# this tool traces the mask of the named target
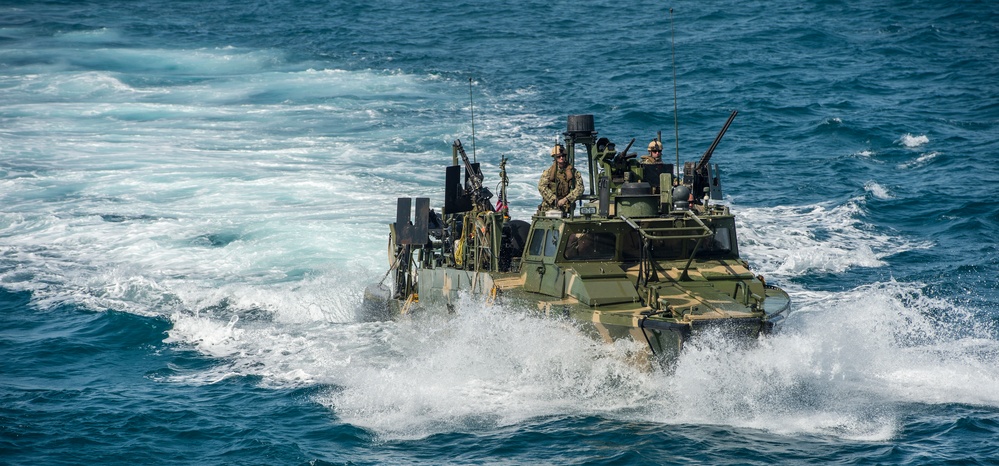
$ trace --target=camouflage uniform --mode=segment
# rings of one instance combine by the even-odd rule
[[[568,164],[564,170],[559,170],[556,161],[551,166],[543,172],[539,181],[538,188],[543,200],[541,210],[559,209],[557,201],[565,197],[568,202],[560,209],[564,212],[568,213],[574,210],[576,200],[582,195],[584,187],[581,175],[575,168]]]

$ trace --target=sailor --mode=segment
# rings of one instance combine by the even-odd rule
[[[641,159],[641,163],[646,164],[657,164],[662,163],[661,157],[663,148],[662,143],[658,140],[652,140],[648,146],[648,155],[642,156]]]
[[[556,144],[551,151],[551,155],[554,160],[551,166],[544,171],[539,181],[538,188],[543,200],[541,207],[543,211],[558,209],[567,214],[574,210],[576,200],[582,195],[584,188],[581,174],[568,162],[566,150],[561,144]]]

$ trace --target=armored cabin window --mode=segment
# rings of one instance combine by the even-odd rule
[[[650,253],[654,259],[663,260],[680,260],[687,259],[694,250],[697,240],[693,238],[667,238],[650,240]],[[712,236],[702,239],[701,243],[697,250],[697,258],[718,258],[732,255],[733,238],[731,229],[727,227],[717,227]],[[643,240],[637,231],[631,231],[624,235],[622,249],[623,260],[639,260]]]
[[[543,249],[545,233],[545,229],[537,228],[532,231],[530,242],[529,255],[537,256],[541,254]]]
[[[616,238],[615,234],[610,232],[582,232],[580,233],[574,233],[569,235],[563,255],[564,259],[577,260],[609,260],[614,258]]]
[[[559,234],[558,230],[550,229],[546,236],[544,251],[544,255],[547,257],[555,256],[554,255],[556,251],[559,240]]]
[[[557,247],[559,235],[558,230],[550,229],[537,228],[532,231],[530,242],[530,246],[528,251],[529,255],[536,256],[542,255],[547,256],[553,256]]]
[[[677,260],[686,258],[684,246],[682,239],[656,239],[650,241],[650,252],[653,258],[663,260]],[[622,250],[623,259],[638,261],[640,257],[643,240],[639,232],[632,230],[624,234],[624,242]]]

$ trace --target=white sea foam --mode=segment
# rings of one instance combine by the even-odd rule
[[[897,405],[908,403],[969,403],[999,407],[999,379],[993,370],[999,354],[993,328],[977,322],[968,310],[922,294],[919,284],[885,282],[841,292],[806,293],[782,331],[747,346],[710,333],[689,345],[672,373],[642,370],[628,355],[639,347],[633,342],[599,343],[566,322],[524,316],[521,310],[490,306],[464,297],[451,317],[425,315],[393,322],[362,324],[287,324],[194,316],[176,316],[170,339],[221,359],[213,369],[177,374],[171,380],[186,383],[211,383],[233,376],[260,376],[264,385],[291,386],[323,384],[330,388],[315,399],[333,410],[340,419],[387,439],[415,439],[445,432],[476,432],[548,416],[594,416],[665,424],[722,424],[792,435],[801,433],[882,442],[896,435],[902,423]]]
[[[502,153],[510,157],[510,199],[515,218],[528,218],[537,205],[536,176],[548,158],[534,127],[551,123],[524,111],[524,102],[536,97],[529,91],[496,97],[486,95],[477,102],[478,153],[473,152],[463,96],[465,83],[393,72],[323,69],[304,64],[287,64],[279,53],[227,47],[195,50],[117,49],[110,47],[88,51],[76,60],[134,68],[135,73],[151,72],[162,79],[122,81],[123,72],[66,70],[11,74],[3,102],[13,101],[5,137],[0,222],[3,255],[20,266],[0,272],[0,279],[8,288],[31,290],[39,307],[71,302],[97,309],[115,309],[146,315],[189,313],[224,302],[233,308],[269,310],[280,321],[348,321],[365,280],[381,275],[387,266],[385,236],[397,196],[425,195],[427,186],[439,187],[450,159],[450,143],[459,136],[493,179]],[[443,202],[442,192],[431,200],[437,209]]]
[[[738,215],[741,253],[749,258],[753,266],[765,274],[787,277],[814,272],[841,272],[851,267],[880,267],[885,264],[882,258],[912,249],[929,247],[929,244],[915,243],[903,237],[878,232],[863,222],[862,198],[857,198],[841,205],[820,204],[801,206],[781,206],[761,208],[734,207]]]
[[[513,424],[529,419],[551,415],[609,413],[631,409],[638,400],[650,396],[648,389],[660,383],[629,364],[625,355],[636,347],[628,341],[612,347],[599,344],[567,323],[524,316],[518,311],[486,306],[465,300],[459,307],[459,315],[449,319],[411,320],[402,323],[397,357],[378,364],[365,364],[337,375],[336,387],[319,400],[329,405],[344,420],[390,438],[420,438],[440,432],[475,430]]]
[[[869,181],[864,185],[865,190],[873,196],[878,199],[893,199],[895,196],[891,194],[889,190],[880,184],[874,181]]]
[[[896,141],[907,148],[915,148],[923,145],[929,142],[929,138],[925,135],[914,135],[907,133],[901,137]]]
[[[80,43],[98,43],[117,42],[122,40],[122,35],[118,30],[109,28],[96,28],[98,29],[75,31],[68,31],[55,34],[55,40],[62,41],[76,46]]]
[[[914,160],[904,163],[900,164],[899,167],[903,169],[910,169],[918,167],[925,165],[939,156],[939,152],[931,152],[922,154]]]

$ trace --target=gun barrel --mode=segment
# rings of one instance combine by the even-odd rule
[[[707,151],[704,153],[696,166],[696,170],[699,171],[703,170],[707,165],[715,149],[738,113],[738,110],[734,110]]]
[[[482,183],[482,176],[473,169],[460,140],[456,139],[453,144],[457,150],[463,162],[466,172],[470,175],[469,179],[473,185],[473,189],[477,190],[482,188],[481,181]]]
[[[627,159],[627,153],[628,151],[632,146],[636,139],[632,138],[631,140],[622,152],[618,153],[618,154],[615,158],[618,160],[622,161]]]

